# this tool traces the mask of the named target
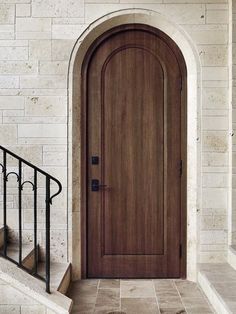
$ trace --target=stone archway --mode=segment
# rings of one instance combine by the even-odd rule
[[[83,257],[83,253],[81,249],[81,230],[83,227],[83,222],[81,222],[81,201],[84,192],[81,187],[81,152],[80,148],[84,140],[84,134],[81,134],[81,127],[83,112],[81,112],[81,68],[84,57],[88,49],[95,39],[106,31],[113,27],[124,24],[131,23],[139,23],[149,25],[159,29],[168,35],[179,47],[184,57],[187,68],[187,165],[187,278],[190,280],[196,280],[197,266],[197,209],[201,200],[200,189],[198,190],[200,174],[200,146],[197,140],[200,128],[198,116],[200,107],[199,76],[199,60],[193,44],[184,31],[178,26],[171,22],[164,16],[154,11],[138,9],[130,9],[117,11],[102,17],[91,24],[78,40],[72,52],[70,61],[68,82],[69,100],[69,120],[68,131],[69,154],[68,159],[69,163],[68,176],[69,180],[68,189],[69,200],[68,205],[69,217],[71,218],[69,228],[69,254],[73,269],[73,278],[78,280],[81,276],[81,262]]]

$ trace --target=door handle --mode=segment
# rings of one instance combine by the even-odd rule
[[[91,184],[91,191],[96,192],[100,190],[101,189],[103,189],[107,187],[108,186],[104,184],[100,184],[99,180],[97,179],[92,179]]]

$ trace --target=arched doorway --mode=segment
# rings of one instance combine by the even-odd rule
[[[187,165],[186,148],[186,106],[187,76],[184,58],[174,41],[161,31],[146,25],[134,23],[116,27],[102,34],[91,46],[86,54],[82,68],[82,102],[84,143],[82,147],[82,177],[84,196],[84,204],[82,214],[82,220],[85,227],[82,236],[83,251],[86,257],[83,266],[84,277],[147,278],[177,278],[186,276],[186,169]]]
[[[151,26],[162,31],[170,37],[177,45],[181,51],[185,60],[187,69],[187,99],[186,103],[187,117],[187,227],[187,279],[196,281],[197,276],[198,222],[198,210],[201,206],[201,184],[200,180],[201,176],[201,141],[198,140],[201,127],[200,123],[201,93],[201,88],[200,79],[201,75],[200,64],[198,53],[192,41],[182,28],[171,21],[166,17],[156,11],[144,9],[126,9],[113,12],[103,16],[89,25],[89,26],[78,39],[72,52],[69,66],[68,79],[68,160],[69,164],[68,169],[68,202],[69,224],[68,232],[69,248],[68,246],[69,259],[72,264],[72,272],[74,280],[87,276],[84,272],[86,263],[86,247],[82,240],[82,234],[86,234],[86,222],[85,218],[82,214],[86,205],[85,198],[86,192],[83,180],[84,176],[84,168],[83,157],[81,154],[81,149],[85,144],[85,135],[83,132],[84,127],[83,125],[85,113],[82,104],[82,86],[81,81],[82,63],[89,48],[97,38],[113,27],[129,23],[140,23]]]

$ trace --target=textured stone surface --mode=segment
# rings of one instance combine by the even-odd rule
[[[213,314],[213,311],[207,300],[197,284],[189,281],[175,280],[108,280],[95,280],[82,280],[73,283],[68,294],[73,300],[74,304],[72,310],[73,314],[85,313],[89,314],[96,313],[111,313],[142,314],[179,313],[192,313],[201,314],[199,313]]]
[[[70,200],[72,180],[68,179],[68,162],[67,158],[68,142],[72,142],[72,137],[68,131],[67,122],[71,122],[72,115],[69,109],[69,91],[71,91],[71,82],[69,82],[68,69],[75,43],[90,23],[103,16],[118,10],[136,8],[146,9],[148,23],[152,12],[158,12],[177,27],[169,31],[175,40],[178,28],[196,49],[196,58],[199,62],[199,89],[198,134],[189,134],[190,147],[198,145],[198,152],[191,150],[191,155],[198,155],[199,160],[198,171],[198,221],[190,215],[188,219],[190,229],[197,228],[199,243],[198,260],[218,262],[225,260],[228,238],[228,227],[227,223],[230,200],[228,196],[230,187],[228,183],[231,165],[229,158],[231,125],[231,112],[229,108],[229,87],[228,55],[229,33],[228,17],[230,17],[227,0],[89,0],[81,1],[65,0],[0,0],[0,143],[21,154],[62,180],[64,193],[52,205],[53,223],[52,231],[53,239],[52,255],[55,260],[68,258],[68,251],[77,251],[75,263],[79,263],[80,234],[74,234],[74,248],[71,243],[68,250],[67,234],[67,213],[74,225],[74,229],[79,230],[79,193],[73,196],[75,212],[72,219],[71,208],[67,209],[67,182],[70,182],[68,196]],[[32,230],[32,217],[29,212],[32,203],[29,192],[23,202],[26,207],[24,226]],[[233,33],[233,77],[235,86],[236,69],[236,37]],[[12,186],[8,204],[12,211],[17,208],[14,186]],[[43,207],[43,179],[39,178],[40,185],[39,204]],[[235,103],[236,93],[233,88],[233,129],[236,125]],[[236,158],[233,154],[233,192],[236,193],[235,164]],[[189,105],[196,99],[196,95],[189,95]],[[40,209],[41,228],[43,228],[43,208]],[[188,125],[195,125],[195,121],[190,114]],[[236,140],[234,135],[232,144],[234,153],[236,148]],[[33,175],[25,169],[25,177],[29,179]],[[189,170],[196,168],[197,164],[190,164]],[[123,22],[128,24],[129,18],[124,17]],[[167,23],[163,21],[163,28],[168,29]],[[236,197],[232,200],[234,209]],[[31,233],[26,230],[26,238]],[[190,200],[190,209],[194,208]],[[190,187],[193,180],[190,176]],[[196,245],[193,240],[190,246]],[[73,169],[79,173],[80,169]],[[234,230],[236,240],[236,226]],[[15,219],[12,213],[11,220]],[[71,230],[72,222],[68,229]],[[191,85],[192,76],[189,80]],[[90,30],[95,26],[90,26]]]

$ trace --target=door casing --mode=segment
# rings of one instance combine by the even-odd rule
[[[80,155],[81,165],[80,169],[81,173],[81,201],[80,199],[81,216],[81,278],[87,278],[87,232],[88,228],[87,215],[87,138],[87,70],[89,63],[94,51],[100,44],[103,41],[115,33],[120,32],[126,29],[138,29],[150,32],[165,41],[175,54],[182,76],[181,110],[181,155],[182,165],[181,188],[181,224],[180,228],[181,232],[181,244],[180,277],[182,278],[186,278],[187,239],[186,240],[187,234],[187,110],[186,106],[187,102],[187,71],[184,58],[179,48],[171,38],[163,32],[156,28],[143,24],[130,24],[126,24],[115,27],[106,32],[96,39],[89,48],[84,58],[81,73],[81,115],[80,119],[81,137],[81,157]]]

